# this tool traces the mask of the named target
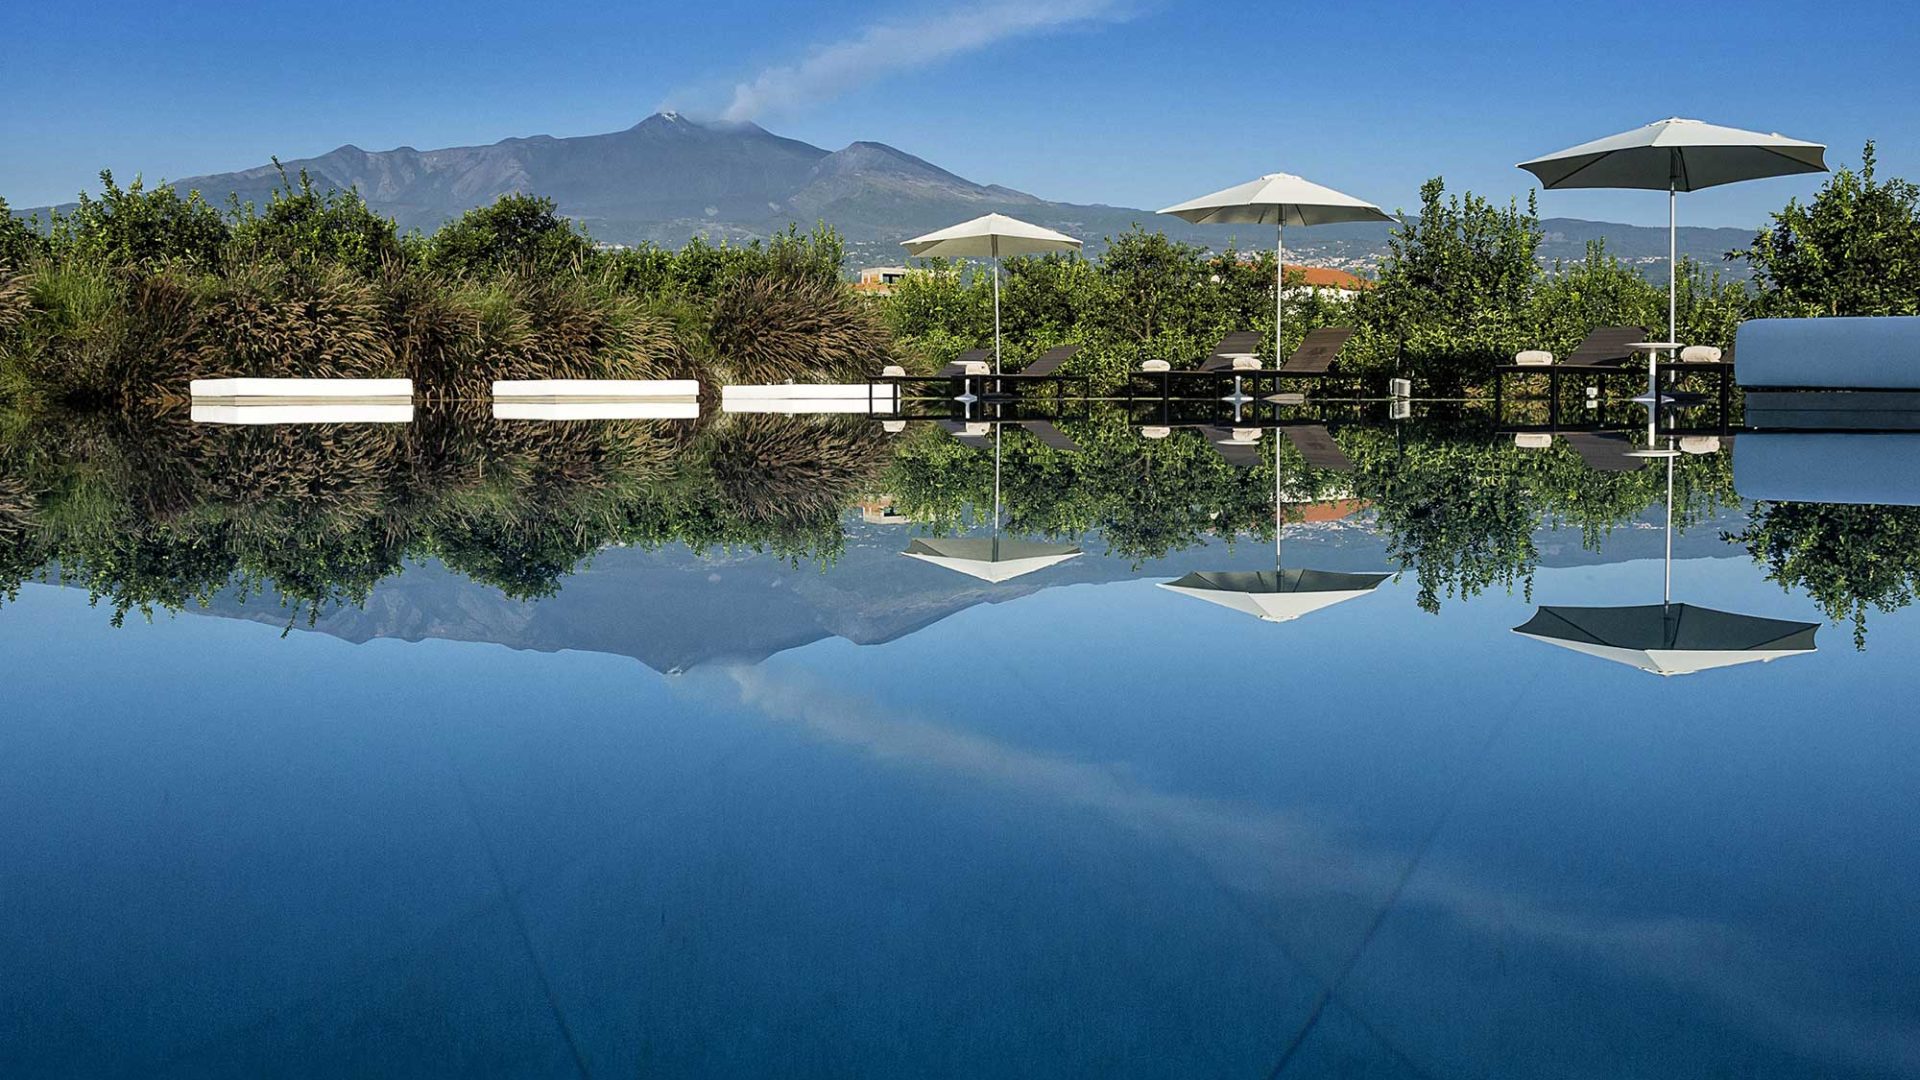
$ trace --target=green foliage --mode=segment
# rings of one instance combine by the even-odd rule
[[[1758,504],[1746,529],[1727,538],[1744,546],[1783,588],[1804,590],[1832,621],[1851,620],[1856,647],[1864,649],[1868,609],[1890,612],[1911,604],[1920,588],[1920,507],[1767,502]]]
[[[195,191],[183,198],[171,185],[147,190],[139,177],[125,190],[118,186],[110,171],[101,171],[102,195],[97,200],[83,192],[73,212],[54,216],[50,247],[57,258],[113,267],[149,269],[168,262],[182,262],[218,270],[231,234],[226,220]]]
[[[507,272],[546,274],[579,272],[594,255],[592,241],[570,220],[559,215],[551,198],[515,194],[504,196],[490,206],[474,209],[438,229],[424,245],[423,260],[433,270],[452,277],[476,278]]]
[[[264,212],[249,205],[236,211],[233,233],[234,245],[242,257],[253,260],[272,259],[291,264],[340,265],[367,277],[377,272],[383,263],[401,257],[402,248],[394,221],[371,212],[357,191],[317,190],[304,168],[295,187],[281,170],[282,187],[273,193]]]
[[[812,278],[784,279],[771,273],[737,278],[721,288],[711,305],[707,333],[714,366],[733,382],[754,384],[807,379],[829,382],[862,382],[886,363],[890,344],[881,325],[868,306],[855,297],[839,282]]]
[[[1869,141],[1863,150],[1860,170],[1838,169],[1807,206],[1795,200],[1773,215],[1773,228],[1757,235],[1752,247],[1741,254],[1754,268],[1759,310],[1770,317],[1920,315],[1920,186],[1901,179],[1880,182],[1876,177],[1875,146]]]
[[[1358,313],[1377,356],[1382,335],[1397,342],[1405,364],[1443,391],[1477,382],[1492,364],[1505,359],[1527,342],[1526,313],[1529,299],[1542,273],[1535,259],[1542,236],[1532,196],[1523,212],[1515,203],[1503,208],[1470,193],[1447,198],[1443,181],[1436,177],[1422,186],[1420,213],[1394,231],[1376,286],[1362,297]]]
[[[15,216],[4,197],[0,197],[0,269],[19,268],[44,255],[49,249],[48,241],[30,223]]]

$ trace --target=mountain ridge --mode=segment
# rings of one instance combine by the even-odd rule
[[[842,232],[854,260],[898,262],[900,240],[984,212],[1005,212],[1083,237],[1095,253],[1105,239],[1138,224],[1209,248],[1265,248],[1271,239],[1264,230],[1196,226],[1135,207],[1054,201],[998,184],[981,184],[890,144],[859,139],[835,151],[775,134],[751,122],[698,121],[670,111],[655,113],[620,131],[578,136],[518,135],[487,144],[422,150],[407,146],[371,151],[349,143],[312,157],[162,182],[199,192],[211,202],[265,203],[286,175],[307,171],[320,186],[359,190],[373,210],[393,217],[402,229],[428,229],[508,194],[544,194],[602,243],[678,245],[695,236],[738,242],[765,238],[795,223],[825,222]],[[1605,239],[1611,252],[1631,262],[1649,264],[1666,256],[1665,229],[1566,218],[1543,219],[1542,261],[1580,259],[1590,239]],[[1307,263],[1367,270],[1384,254],[1389,225],[1357,223],[1299,230],[1289,238],[1289,257]],[[1680,251],[1710,264],[1753,238],[1752,230],[1681,227]]]

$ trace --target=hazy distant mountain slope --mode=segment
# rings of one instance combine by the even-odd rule
[[[489,146],[368,151],[349,145],[313,158],[285,162],[289,176],[306,169],[324,186],[359,189],[373,208],[394,217],[403,228],[428,228],[509,193],[547,194],[603,242],[651,241],[676,246],[695,234],[739,239],[766,236],[794,222],[804,227],[823,220],[842,231],[857,262],[898,261],[900,239],[992,210],[1011,214],[1085,238],[1091,251],[1135,223],[1214,248],[1266,249],[1274,238],[1264,227],[1198,227],[1142,209],[1056,202],[1000,186],[976,183],[891,146],[862,140],[835,152],[767,132],[756,125],[703,122],[661,112],[621,132],[566,138],[539,136],[507,139]],[[1637,262],[1665,257],[1665,230],[1567,219],[1547,219],[1543,259],[1581,258],[1589,239],[1604,238],[1614,253]],[[1365,224],[1294,230],[1289,237],[1290,259],[1339,265],[1370,266],[1386,250],[1387,224]],[[263,204],[280,180],[270,167],[180,179],[175,186],[197,190],[218,205],[230,195]],[[1710,263],[1752,239],[1746,230],[1682,228],[1680,250]]]

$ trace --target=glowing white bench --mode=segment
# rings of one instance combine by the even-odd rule
[[[201,423],[234,424],[407,423],[413,419],[413,382],[409,379],[232,378],[191,380],[190,420]]]
[[[511,420],[659,419],[696,419],[699,414],[699,384],[697,380],[500,380],[492,383],[494,419]]]
[[[890,414],[898,411],[898,387],[887,383],[862,384],[785,384],[746,386],[723,386],[722,391],[722,411],[730,413],[835,414]]]

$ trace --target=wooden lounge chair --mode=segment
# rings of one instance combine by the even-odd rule
[[[1082,449],[1079,445],[1052,423],[1044,420],[1026,420],[1018,422],[1020,426],[1033,435],[1043,444],[1054,449],[1069,452],[1077,452]]]
[[[1644,358],[1629,348],[1630,344],[1646,340],[1646,331],[1640,326],[1614,326],[1598,328],[1590,332],[1577,348],[1557,363],[1561,367],[1606,370],[1632,367],[1637,363],[1644,367]]]
[[[1629,456],[1632,444],[1628,437],[1620,434],[1585,432],[1566,433],[1561,436],[1580,456],[1589,468],[1602,472],[1624,472],[1637,470],[1645,464],[1645,459]]]
[[[961,378],[969,376],[977,376],[991,371],[992,350],[987,348],[969,350],[962,353],[952,362],[942,367],[935,375],[940,378]],[[987,371],[980,370],[980,365],[986,365]]]
[[[992,449],[993,442],[981,429],[990,428],[987,424],[978,422],[970,423],[958,421],[939,421],[940,427],[949,433],[957,441],[964,445],[978,449]]]
[[[1334,374],[1332,369],[1342,348],[1354,331],[1349,327],[1321,327],[1308,332],[1292,355],[1278,368],[1280,374],[1290,376],[1325,377]]]
[[[1287,424],[1280,429],[1310,466],[1334,472],[1349,473],[1354,472],[1354,465],[1337,444],[1325,425],[1315,424]]]
[[[1199,367],[1199,371],[1210,373],[1259,370],[1258,350],[1263,341],[1261,335],[1251,331],[1234,331],[1223,336]]]
[[[1050,349],[1016,371],[1005,373],[1000,377],[1007,378],[1032,379],[1056,378],[1060,369],[1070,360],[1080,352],[1081,346],[1077,344],[1067,344]]]
[[[1237,468],[1251,468],[1262,463],[1261,442],[1256,439],[1249,440],[1236,437],[1236,429],[1224,426],[1202,426],[1197,429],[1202,436],[1229,464]],[[1254,431],[1257,437],[1259,429],[1240,429]]]

